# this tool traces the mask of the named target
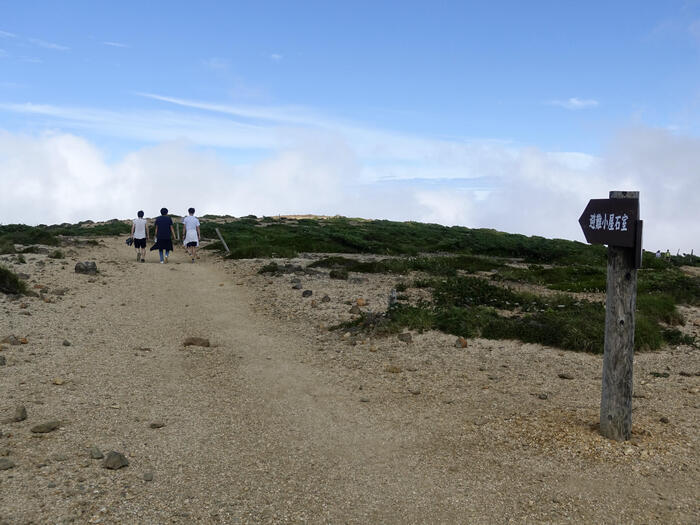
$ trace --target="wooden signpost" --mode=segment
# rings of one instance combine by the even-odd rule
[[[641,266],[643,220],[639,220],[639,192],[625,191],[611,191],[608,199],[594,199],[590,201],[579,220],[587,241],[593,244],[608,244],[608,254],[605,331],[600,418],[600,431],[603,436],[620,441],[630,439],[632,422],[633,368],[637,271]]]

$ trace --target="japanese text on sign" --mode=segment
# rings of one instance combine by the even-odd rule
[[[627,214],[617,215],[613,213],[596,213],[590,214],[589,221],[589,228],[593,230],[624,231],[628,231],[627,224],[629,218]]]

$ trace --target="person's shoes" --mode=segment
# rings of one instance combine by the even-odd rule
[[[193,257],[191,261],[193,263],[195,263],[195,259]]]
[[[166,255],[164,260],[167,265],[168,259],[168,255],[167,257]]]
[[[162,260],[161,259],[160,264],[164,264],[164,261]]]
[[[141,258],[140,262],[145,263],[145,259],[143,258]]]

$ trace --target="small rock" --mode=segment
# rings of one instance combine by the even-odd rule
[[[360,297],[356,301],[357,306],[363,307],[361,306],[366,306],[367,303],[365,299]]]
[[[295,284],[292,287],[292,289],[297,290],[304,288],[300,282]]]
[[[56,488],[57,486],[57,484],[53,482],[49,482],[47,486],[49,488]]]
[[[368,397],[361,397],[359,402],[366,403],[370,401]]]
[[[315,299],[311,301],[311,307],[313,308],[317,308],[318,304],[316,300]]]
[[[19,345],[20,343],[19,339],[14,335],[9,335],[4,338],[1,342],[15,346]]]
[[[291,284],[299,284],[301,283],[301,279],[297,277],[293,278],[290,281]]]
[[[302,291],[302,297],[306,298],[312,296],[313,293],[312,290],[307,290],[309,289]]]
[[[410,393],[413,395],[419,395],[421,392],[420,388],[416,387],[411,387],[409,388],[408,389],[409,393]]]
[[[407,332],[403,332],[405,333],[401,333],[397,336],[399,340],[407,344],[412,342],[412,335]]]
[[[361,309],[357,305],[353,305],[349,311],[350,314],[354,314],[356,315],[361,313]]]
[[[62,345],[67,347],[72,345],[71,344],[68,340],[67,340],[63,340]]]
[[[455,342],[455,347],[460,348],[466,348],[468,345],[468,341],[466,338],[462,337],[458,337]]]
[[[36,433],[46,433],[54,431],[60,427],[60,421],[56,420],[53,420],[36,425],[31,428],[31,432]]]
[[[662,423],[667,424],[670,422],[669,418],[664,416],[662,417],[661,417],[659,421]]]
[[[372,344],[369,348],[369,351],[375,353],[373,352],[377,352],[377,347],[373,345]]]
[[[384,369],[385,372],[392,373],[401,373],[402,371],[403,370],[399,367],[394,365],[387,365]]]
[[[331,301],[331,299],[327,294],[321,298],[321,302],[323,303],[326,303]]]
[[[157,429],[161,428],[165,426],[165,423],[161,421],[153,421],[155,422],[151,422],[149,426],[152,429]]]
[[[184,340],[183,345],[186,346],[191,346],[210,347],[210,342],[208,339],[199,337],[189,337]]]
[[[1,448],[0,451],[0,457],[4,457],[9,456],[11,452],[10,449],[6,448]]]
[[[148,471],[143,474],[143,477],[144,481],[152,481],[154,477],[153,472]]]
[[[574,379],[574,376],[570,374],[566,373],[561,373],[557,375],[559,376],[558,377],[562,379],[570,380]]]
[[[12,421],[17,422],[19,422],[24,421],[27,417],[27,412],[25,407],[23,406],[20,406],[16,407]]]
[[[538,398],[542,400],[547,400],[548,398],[548,394],[546,393],[540,393],[539,395],[538,393]]]
[[[115,470],[125,467],[129,465],[127,458],[122,454],[118,452],[114,451],[110,451],[104,459],[102,466],[105,468]]]
[[[64,454],[55,454],[51,456],[52,461],[61,462],[68,460],[68,456],[67,456]]]
[[[691,373],[686,371],[680,371],[679,374],[680,376],[687,377],[692,377],[694,374]]]
[[[104,458],[104,454],[102,452],[96,445],[92,445],[89,450],[90,456],[93,459],[102,459]]]
[[[0,457],[0,471],[4,470],[8,470],[15,467],[15,465],[13,461],[5,457]]]
[[[29,342],[27,338],[25,337],[23,337],[19,339],[19,343],[22,345],[28,344]]]
[[[63,385],[65,382],[62,378],[58,377],[52,380],[52,383],[55,385]]]

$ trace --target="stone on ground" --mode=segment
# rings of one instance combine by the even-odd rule
[[[184,340],[183,345],[186,346],[191,346],[210,347],[210,342],[208,339],[199,337],[189,337]]]
[[[126,457],[122,454],[118,452],[114,451],[110,451],[104,459],[102,466],[105,468],[115,470],[128,466],[129,462]]]

